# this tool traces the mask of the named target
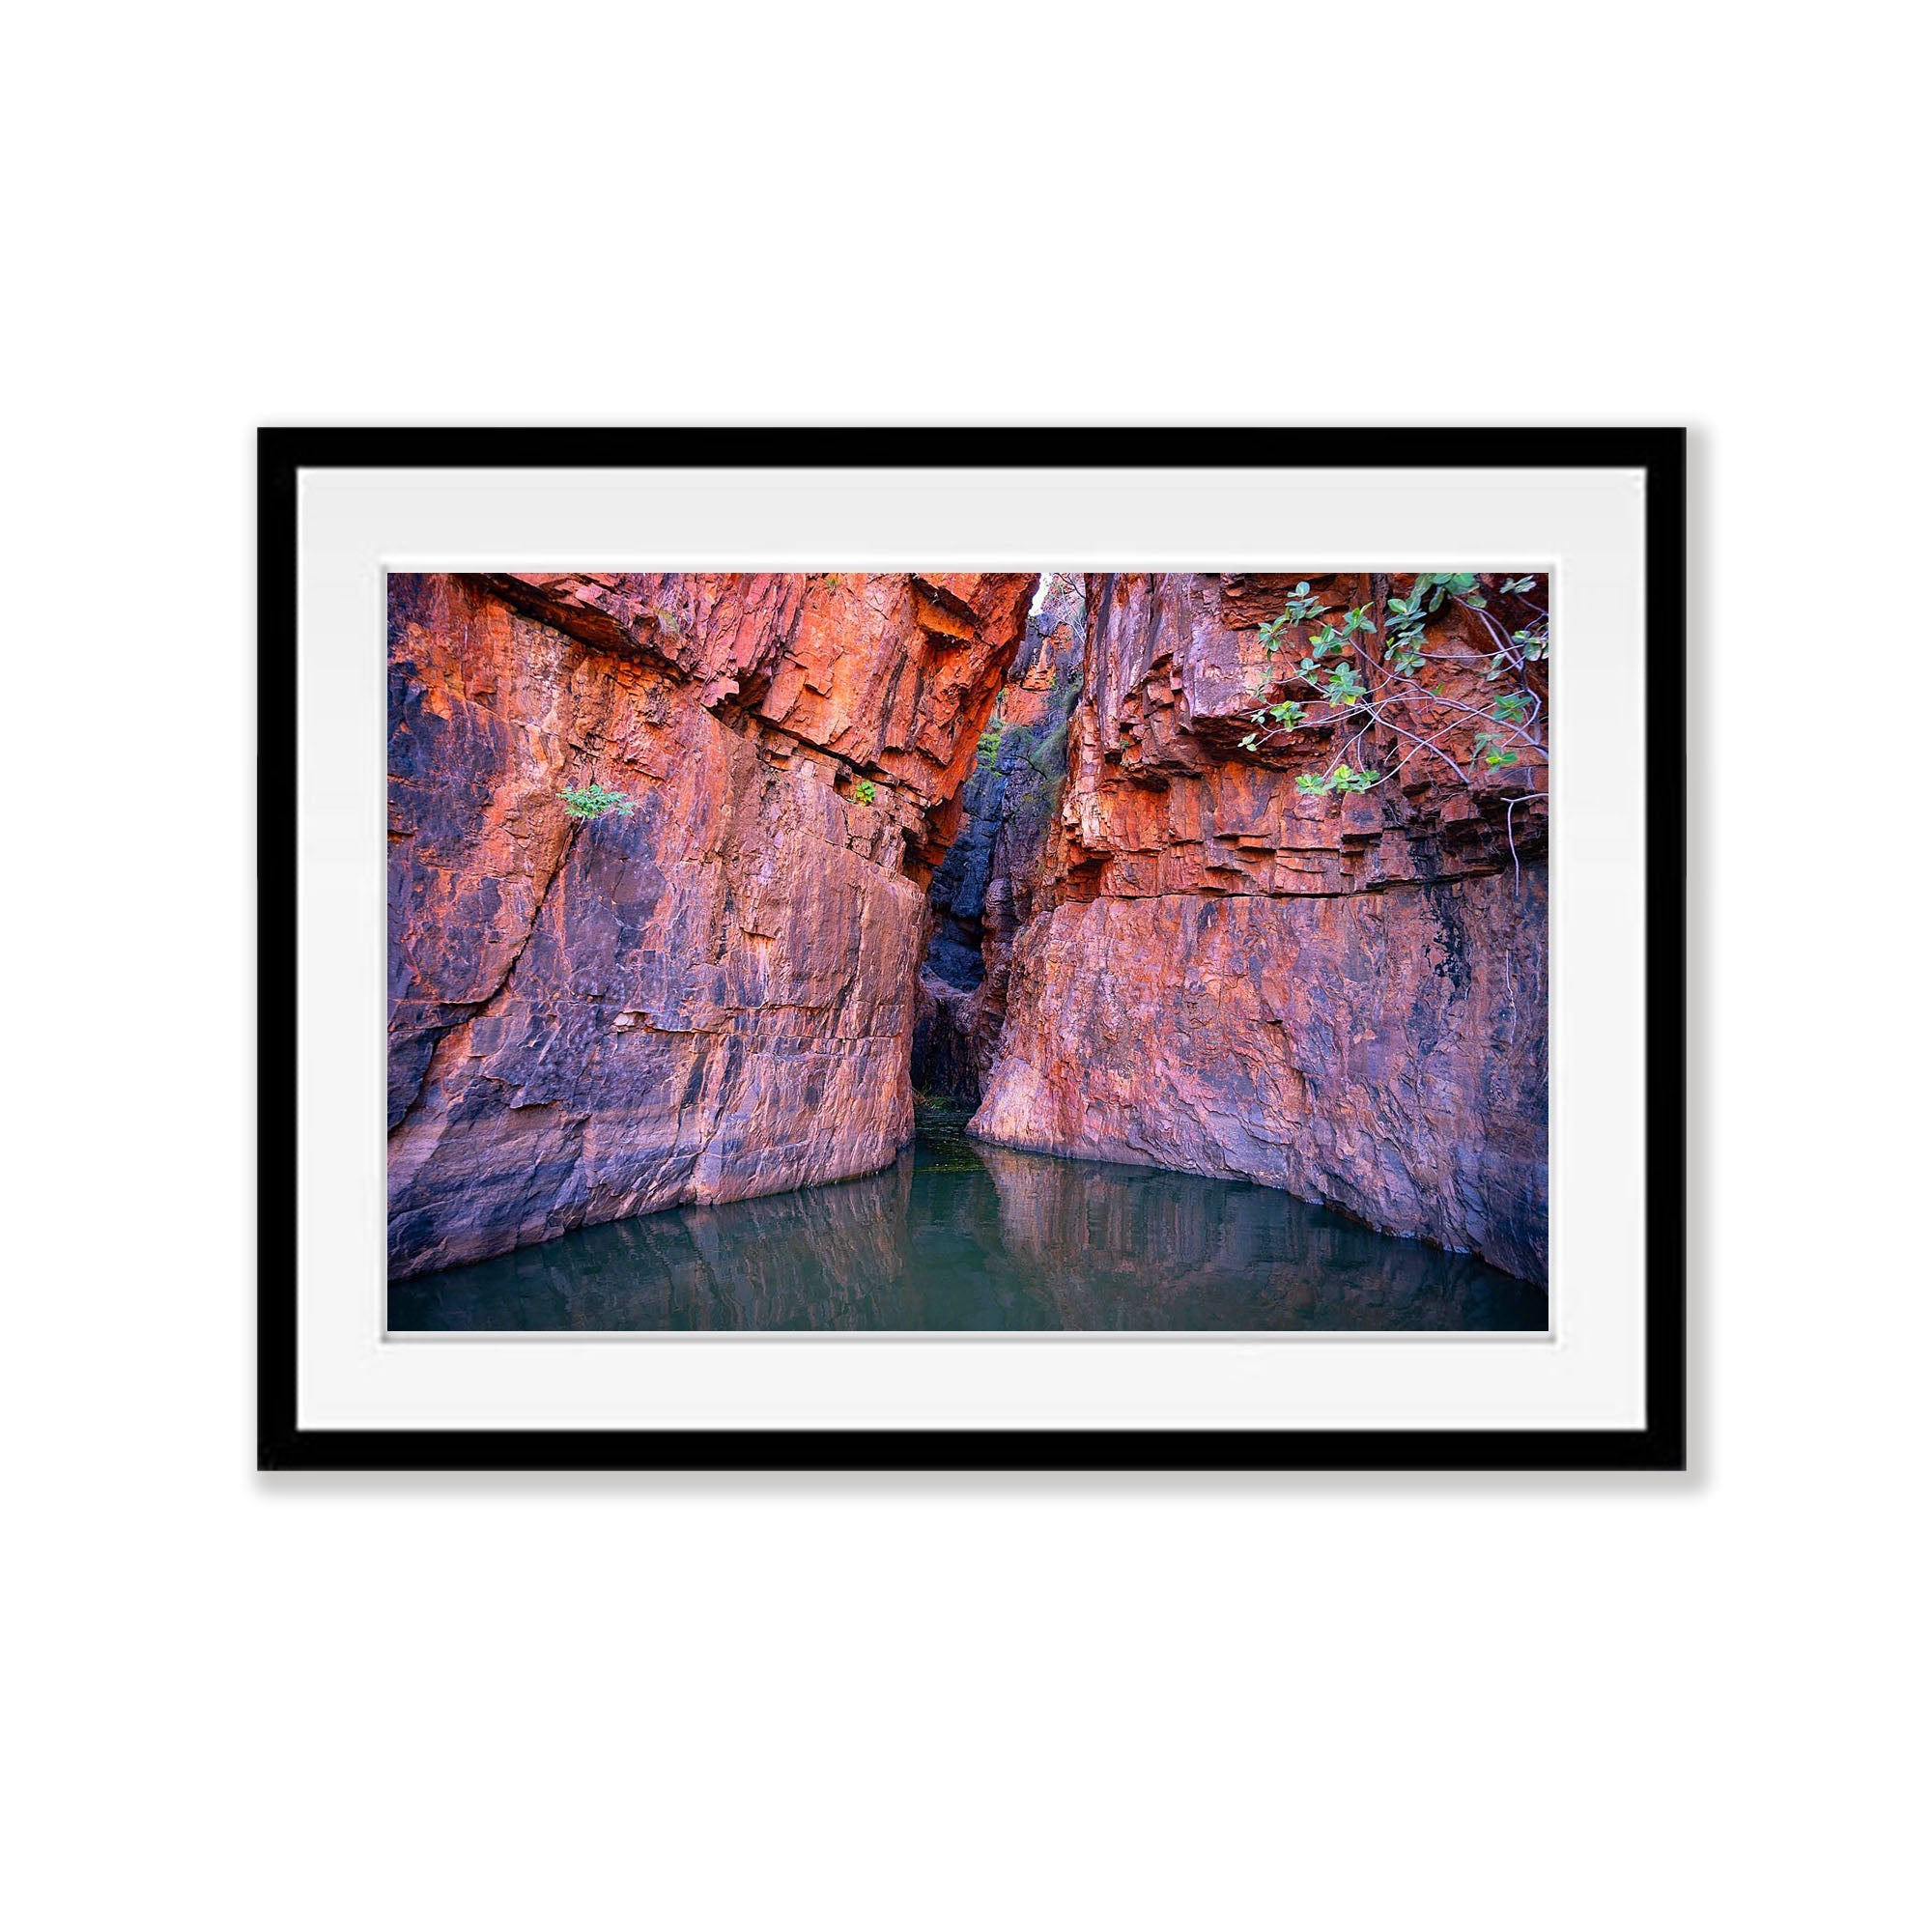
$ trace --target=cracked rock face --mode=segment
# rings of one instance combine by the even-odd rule
[[[979,735],[1021,637],[1033,576],[517,574],[390,577],[390,1242],[392,1277],[483,1258],[580,1227],[680,1204],[728,1201],[864,1174],[887,1165],[911,1132],[908,1059],[928,878],[952,840]],[[595,781],[625,794],[630,812],[573,823],[558,793]]]
[[[1096,575],[1086,579],[1086,680],[1068,733],[1068,774],[1027,919],[1011,941],[1002,1029],[970,1132],[986,1140],[1038,1151],[1245,1177],[1339,1207],[1379,1229],[1480,1255],[1523,1279],[1547,1279],[1546,810],[1507,802],[1545,775],[1517,769],[1468,786],[1425,754],[1404,768],[1401,781],[1361,797],[1299,795],[1295,775],[1321,769],[1340,747],[1328,731],[1300,732],[1274,753],[1241,750],[1268,666],[1257,627],[1280,611],[1293,576]],[[1435,648],[1470,658],[1432,673],[1445,698],[1480,704],[1487,645],[1467,613],[1450,612]],[[1359,575],[1309,579],[1330,606],[1376,605],[1409,581]],[[1423,704],[1410,724],[1464,759],[1476,724]],[[1386,771],[1404,748],[1392,738],[1350,756],[1356,767]]]

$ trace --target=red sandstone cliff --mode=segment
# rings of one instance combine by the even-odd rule
[[[907,1063],[929,874],[950,844],[979,736],[1019,639],[1035,580],[1027,575],[652,575],[525,573],[390,578],[390,1244],[394,1277],[501,1252],[582,1226],[686,1202],[720,1202],[855,1176],[887,1164],[912,1131]],[[558,792],[595,781],[628,795],[633,812],[574,825]]]
[[[1425,756],[1404,769],[1403,782],[1360,797],[1303,796],[1293,782],[1334,754],[1332,730],[1302,730],[1268,752],[1242,751],[1261,680],[1300,654],[1267,660],[1257,627],[1280,611],[1293,576],[1124,575],[1088,578],[1086,678],[1068,738],[1068,774],[1033,916],[1013,939],[1003,1027],[971,1132],[1013,1147],[1250,1178],[1338,1206],[1383,1230],[1476,1253],[1527,1279],[1547,1276],[1546,810],[1510,801],[1544,784],[1537,765],[1485,774],[1472,788]],[[1469,663],[1436,668],[1432,680],[1448,697],[1479,700],[1490,645],[1467,613],[1447,611],[1432,647]],[[1329,605],[1384,607],[1409,581],[1361,575],[1311,579]],[[1403,746],[1383,731],[1356,762],[1387,771]],[[1423,704],[1407,724],[1423,735],[1451,718]],[[1476,724],[1453,725],[1445,745],[1463,758]]]

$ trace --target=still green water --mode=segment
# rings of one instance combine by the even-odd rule
[[[866,1179],[711,1208],[684,1208],[594,1227],[495,1259],[390,1285],[391,1331],[589,1330],[1543,1330],[1548,1319],[1546,1293],[1474,1260],[1379,1234],[1266,1187],[1156,1170],[1027,1154],[968,1140],[959,1114],[923,1107],[916,1144],[895,1168]]]

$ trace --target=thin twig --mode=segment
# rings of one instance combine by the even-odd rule
[[[1520,897],[1520,867],[1513,830],[1513,816],[1516,806],[1522,801],[1522,795],[1506,801],[1506,830],[1515,871],[1513,897]]]

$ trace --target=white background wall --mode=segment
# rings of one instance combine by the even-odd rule
[[[443,7],[39,9],[12,23],[6,115],[4,515],[11,851],[5,1045],[14,1234],[0,1406],[7,1454],[5,1893],[21,1927],[1250,1927],[1891,1926],[1922,1921],[1925,1363],[1922,701],[1925,427],[1916,64],[1872,5],[1758,13],[1679,4],[1170,10]],[[252,1475],[249,1266],[251,431],[256,422],[1643,422],[1695,427],[1695,1473],[1687,1480],[277,1480]]]

